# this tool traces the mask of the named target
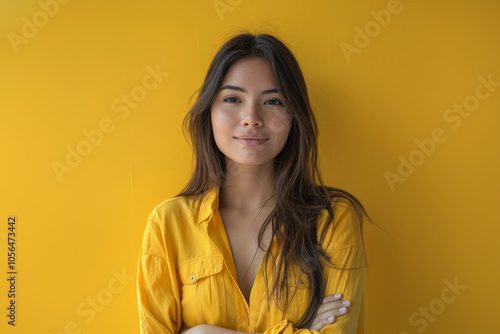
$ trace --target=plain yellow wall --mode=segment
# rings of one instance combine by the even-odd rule
[[[157,203],[176,194],[187,181],[192,155],[181,131],[181,122],[190,105],[189,98],[201,84],[212,57],[226,38],[245,29],[275,33],[290,45],[302,67],[320,127],[321,164],[328,184],[353,192],[366,206],[372,218],[386,231],[367,225],[366,237],[370,266],[366,272],[366,311],[367,333],[499,333],[500,329],[497,318],[500,272],[498,268],[500,134],[500,2],[495,0],[465,1],[396,0],[382,1],[251,1],[247,0],[169,1],[165,0],[0,1],[0,191],[1,333],[138,333],[135,281],[138,253],[148,213]],[[16,216],[16,327],[8,326],[7,231],[9,216]]]

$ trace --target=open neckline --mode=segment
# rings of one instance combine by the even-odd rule
[[[216,212],[216,217],[221,226],[223,233],[223,241],[227,244],[228,248],[228,252],[230,256],[230,260],[232,265],[234,269],[235,277],[231,274],[231,276],[235,282],[238,290],[249,311],[252,304],[252,299],[256,298],[255,296],[256,282],[260,281],[263,277],[263,266],[266,256],[266,255],[274,243],[275,237],[273,239],[266,249],[262,258],[260,262],[258,270],[256,275],[253,281],[249,296],[249,300],[247,301],[238,283],[238,280],[236,267],[233,254],[227,233],[226,229],[218,208]]]

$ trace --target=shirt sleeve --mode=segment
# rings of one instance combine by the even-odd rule
[[[158,215],[153,211],[150,215],[145,229],[141,250],[140,248],[137,272],[137,297],[140,325],[140,332],[143,334],[172,334],[176,333],[180,330],[181,322],[181,317],[179,297],[175,272],[175,266],[169,260],[166,249],[167,246],[163,241],[161,230],[158,224]]]
[[[295,328],[293,323],[287,319],[267,329],[263,334],[350,334],[363,333],[364,329],[363,298],[363,280],[365,261],[365,257],[360,228],[355,214],[343,204],[334,209],[334,221],[331,225],[323,243],[323,248],[330,257],[336,268],[325,265],[323,269],[323,275],[325,282],[325,293],[324,297],[336,293],[342,293],[342,300],[351,300],[351,305],[348,309],[348,313],[336,319],[334,323],[324,326],[321,331]]]

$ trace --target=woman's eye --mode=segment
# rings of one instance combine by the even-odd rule
[[[276,98],[273,98],[268,100],[267,99],[266,104],[277,105],[281,105],[283,104],[281,100]]]
[[[224,102],[235,103],[239,102],[239,99],[236,97],[226,97],[225,99],[224,97]]]

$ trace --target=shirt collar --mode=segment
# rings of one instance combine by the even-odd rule
[[[219,194],[220,186],[215,186],[211,188],[207,192],[203,197],[201,201],[199,212],[199,219],[198,224],[209,220],[217,210],[219,205]]]

